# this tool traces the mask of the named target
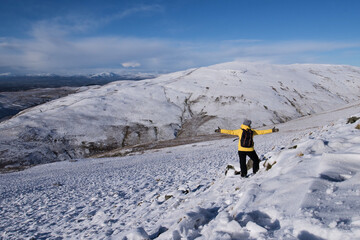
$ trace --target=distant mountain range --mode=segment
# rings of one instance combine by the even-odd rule
[[[0,92],[21,91],[38,88],[45,88],[72,87],[76,87],[94,85],[103,85],[110,82],[121,80],[139,80],[153,78],[157,76],[153,74],[142,73],[132,74],[118,74],[110,72],[103,72],[101,73],[85,75],[72,75],[66,76],[50,74],[30,75],[22,76],[24,75],[13,75],[9,74],[5,75],[0,75]]]
[[[284,65],[232,62],[163,75],[156,78],[139,81],[118,81],[102,86],[91,87],[87,90],[37,106],[21,112],[11,119],[0,123],[0,167],[15,163],[23,165],[36,164],[90,156],[94,154],[143,143],[210,134],[219,126],[226,129],[238,129],[245,117],[253,120],[253,127],[268,126],[339,107],[360,99],[360,68],[349,66],[304,64]]]

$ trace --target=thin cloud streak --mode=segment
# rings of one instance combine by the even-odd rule
[[[102,21],[108,23],[115,20],[121,19],[132,16],[137,14],[149,12],[149,13],[154,12],[160,12],[164,11],[164,8],[161,6],[156,4],[154,5],[143,5],[127,9],[123,11],[121,11],[116,14],[112,15],[113,16],[103,18]]]
[[[29,32],[30,36],[35,38],[42,37],[58,37],[67,36],[73,34],[83,34],[87,33],[104,26],[108,25],[117,20],[121,20],[127,18],[147,13],[156,13],[164,11],[163,7],[159,5],[155,4],[156,5],[142,5],[131,8],[126,9],[113,14],[107,15],[99,18],[95,16],[92,17],[75,14],[68,14],[64,16],[59,16],[48,19],[38,21],[32,24],[31,30]]]
[[[284,42],[280,42],[268,44],[251,46],[245,49],[245,53],[251,55],[273,55],[277,53],[280,54],[292,54],[296,53],[315,52],[323,52],[332,51],[340,49],[345,49],[357,47],[360,47],[360,43],[330,42],[326,42],[304,41],[286,41]]]

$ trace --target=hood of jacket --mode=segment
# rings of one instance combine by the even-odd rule
[[[249,127],[249,126],[243,124],[241,125],[241,129],[247,130],[252,128]]]

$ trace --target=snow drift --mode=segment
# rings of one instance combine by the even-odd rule
[[[253,126],[262,126],[275,124],[337,107],[359,99],[360,85],[360,68],[348,66],[320,65],[279,65],[232,62],[164,75],[154,79],[135,82],[129,81],[114,82],[107,85],[69,96],[23,111],[13,118],[0,124],[0,167],[13,164],[28,165],[83,157],[121,147],[159,140],[164,140],[211,133],[216,126],[227,128],[238,128],[243,118],[247,117],[253,120]]]

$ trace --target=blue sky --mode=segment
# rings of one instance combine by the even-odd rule
[[[9,73],[17,74],[40,73],[77,74],[107,71],[120,72],[170,72],[236,60],[241,61],[258,61],[282,64],[307,63],[342,64],[360,66],[360,13],[360,1],[354,0],[209,0],[145,0],[141,1],[107,0],[98,1],[92,0],[83,1],[15,0],[0,0],[0,76]]]

